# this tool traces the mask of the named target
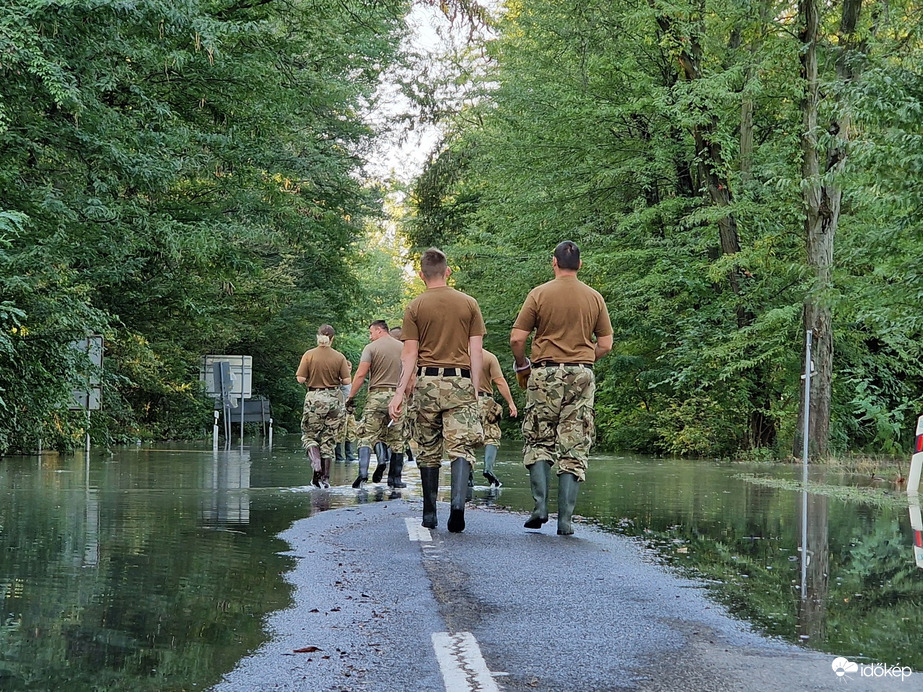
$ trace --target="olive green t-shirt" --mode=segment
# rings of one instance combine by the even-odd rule
[[[296,377],[306,377],[306,386],[314,388],[335,387],[340,386],[343,380],[350,378],[350,366],[345,356],[331,347],[317,347],[304,353],[296,373]]]
[[[447,285],[428,289],[409,304],[405,310],[402,329],[402,340],[417,340],[419,344],[417,364],[422,367],[453,367],[468,368],[470,361],[468,353],[469,338],[473,336],[484,336],[486,330],[477,300]]]
[[[535,331],[531,349],[531,360],[535,363],[546,361],[562,363],[578,363],[593,364],[595,360],[595,345],[592,338],[613,334],[611,323],[604,300],[599,293],[582,282],[575,276],[560,276],[535,288],[529,293],[512,328],[530,332]]]
[[[483,358],[481,375],[478,388],[479,392],[483,392],[489,394],[493,393],[494,381],[498,378],[503,378],[502,370],[497,356],[483,348],[482,350]]]
[[[365,346],[360,357],[360,362],[370,363],[368,389],[379,387],[397,387],[400,378],[402,343],[390,335],[386,335],[379,338]]]

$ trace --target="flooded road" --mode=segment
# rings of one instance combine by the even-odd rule
[[[310,472],[295,437],[279,440],[272,451],[254,444],[215,453],[198,445],[125,448],[110,454],[2,458],[0,467],[0,690],[205,690],[265,640],[266,614],[291,605],[292,587],[281,575],[294,564],[277,534],[301,518],[326,509],[389,499],[389,490],[380,484],[358,492],[349,487],[357,471],[356,464],[335,464],[329,492],[308,488]],[[644,539],[664,561],[692,570],[709,581],[714,597],[765,632],[855,660],[923,668],[916,642],[923,622],[923,573],[914,562],[913,533],[906,504],[878,507],[757,483],[752,478],[800,481],[801,468],[653,459],[627,456],[595,456],[578,502],[577,513],[605,528]],[[510,445],[501,451],[496,470],[504,487],[490,490],[478,474],[473,501],[524,511],[531,509],[527,475]],[[404,497],[419,497],[419,475],[411,465],[405,473]],[[850,485],[857,479],[829,476],[827,483]],[[806,539],[808,560],[802,561],[799,545]]]

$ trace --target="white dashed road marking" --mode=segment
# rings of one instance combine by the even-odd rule
[[[471,633],[463,632],[452,634],[441,632],[432,634],[432,640],[444,681],[446,692],[499,692],[499,688],[492,676],[482,656],[476,640]]]
[[[432,536],[429,529],[422,526],[417,518],[405,518],[408,534],[411,541],[429,542],[432,541]]]

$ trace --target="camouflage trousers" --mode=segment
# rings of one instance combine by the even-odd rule
[[[375,443],[380,441],[394,451],[403,452],[403,416],[392,424],[388,410],[388,406],[394,395],[394,389],[376,389],[369,391],[359,429],[359,447],[367,446],[374,449]]]
[[[546,461],[558,464],[558,473],[570,472],[581,481],[585,480],[588,454],[595,435],[594,412],[595,379],[592,370],[578,366],[557,366],[533,369],[528,384],[526,405],[522,427],[524,439],[524,462],[527,467],[539,461]]]
[[[355,415],[347,412],[344,417],[337,432],[336,439],[338,444],[347,441],[352,441],[357,440],[358,434],[358,426]]]
[[[503,410],[501,405],[491,396],[487,395],[478,395],[478,401],[480,420],[483,432],[483,445],[493,445],[499,447],[501,436],[501,431],[498,423],[502,415]]]
[[[415,439],[419,446],[417,461],[419,467],[439,467],[444,456],[449,459],[464,458],[474,465],[475,460],[474,451],[483,438],[479,417],[476,393],[470,379],[457,376],[421,376],[417,379],[413,396],[413,404],[416,410]]]
[[[412,442],[416,447],[416,417],[417,413],[414,403],[412,391],[411,394],[405,397],[404,404],[404,409],[402,415],[402,441],[404,450],[411,448]]]
[[[346,415],[345,409],[338,389],[324,389],[306,392],[301,423],[303,448],[307,449],[312,444],[319,446],[322,458],[333,458],[338,433]]]

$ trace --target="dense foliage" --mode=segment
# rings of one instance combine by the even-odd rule
[[[38,440],[66,449],[82,437],[83,413],[67,413],[67,401],[89,367],[68,345],[90,331],[106,337],[105,408],[93,417],[93,434],[99,443],[142,436],[188,436],[202,429],[212,404],[201,396],[197,381],[198,358],[207,353],[242,353],[254,356],[255,388],[274,402],[276,420],[290,420],[301,395],[291,375],[320,322],[339,323],[369,299],[351,263],[368,217],[380,212],[379,191],[361,182],[361,149],[371,134],[362,117],[383,70],[394,62],[408,4],[400,0],[369,2],[191,0],[187,2],[100,0],[12,0],[0,16],[0,452],[34,448]]]
[[[550,252],[558,241],[571,237],[584,249],[583,278],[606,296],[616,333],[615,352],[598,366],[597,422],[602,444],[642,451],[699,455],[729,455],[755,449],[786,455],[797,437],[805,328],[832,319],[816,357],[831,358],[830,432],[816,449],[896,451],[906,447],[923,399],[921,369],[919,171],[921,110],[920,3],[837,2],[833,3],[718,0],[702,2],[510,0],[487,49],[491,58],[479,104],[461,113],[414,190],[413,245],[443,244],[459,266],[459,285],[479,297],[492,333],[487,341],[503,352],[509,326],[528,288],[550,277]],[[817,89],[813,101],[804,55],[817,58]],[[817,244],[813,222],[824,231],[829,247]],[[812,34],[804,27],[810,12],[820,12]]]
[[[786,454],[799,447],[804,330],[815,329],[817,451],[905,449],[921,397],[920,171],[922,85],[919,2],[722,0],[700,2],[508,0],[486,34],[487,13],[473,0],[438,3],[443,12],[469,24],[469,53],[450,70],[400,54],[409,1],[77,1],[14,0],[0,18],[0,451],[72,446],[83,437],[84,416],[66,407],[89,366],[68,344],[92,331],[106,336],[105,409],[91,419],[97,442],[195,435],[210,415],[196,379],[199,358],[209,352],[253,355],[255,388],[273,401],[275,420],[293,425],[301,397],[290,373],[320,322],[333,322],[340,330],[338,345],[355,363],[371,317],[397,318],[404,289],[400,232],[383,220],[382,189],[365,182],[361,166],[372,132],[363,120],[382,74],[391,69],[424,117],[448,123],[445,139],[413,187],[412,217],[402,228],[412,247],[444,246],[457,266],[457,284],[479,298],[490,332],[486,343],[506,364],[508,328],[528,288],[550,277],[550,251],[565,236],[584,248],[583,278],[606,295],[616,330],[616,351],[597,367],[600,444],[643,451],[697,455]]]

